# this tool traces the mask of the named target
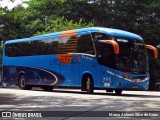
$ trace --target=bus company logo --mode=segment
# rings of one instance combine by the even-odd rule
[[[59,60],[61,64],[68,64],[73,60],[74,56],[73,54],[57,54],[58,60]]]
[[[2,116],[0,117],[5,118],[23,118],[30,117],[28,118],[38,117],[42,117],[42,113],[38,112],[2,112]]]
[[[11,112],[2,112],[2,117],[12,117],[11,114],[12,116]]]

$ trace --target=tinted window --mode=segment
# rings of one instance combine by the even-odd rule
[[[56,52],[57,47],[58,49],[58,44],[59,42],[55,39],[48,39],[46,40],[32,41],[28,47],[30,48],[30,55],[44,55],[55,54]]]
[[[6,55],[11,57],[26,56],[43,55],[57,54],[72,53],[80,53],[95,54],[94,51],[93,43],[90,35],[82,35],[78,37],[76,36],[69,36],[58,38],[53,38],[41,40],[38,40],[26,42],[22,42],[10,44],[7,44],[5,47],[5,53]]]
[[[7,56],[12,56],[10,57],[17,56],[22,56],[29,55],[29,52],[26,52],[30,49],[28,47],[29,43],[27,42],[23,43],[8,44],[6,45],[5,50]]]
[[[59,43],[58,40],[60,39],[48,39],[44,40],[39,40],[26,42],[22,42],[10,44],[7,44],[5,48],[5,53],[6,55],[11,57],[22,56],[26,56],[39,55],[43,55],[56,54],[57,52],[58,47]]]
[[[88,35],[83,35],[79,36],[78,41],[78,46],[77,53],[84,53],[88,54],[95,55],[95,52],[93,42],[91,37],[90,34],[86,34]]]

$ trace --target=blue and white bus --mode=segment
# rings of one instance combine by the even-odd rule
[[[94,92],[94,89],[102,89],[110,91],[115,90],[115,94],[121,94],[122,90],[147,90],[149,85],[149,79],[150,77],[148,67],[148,57],[147,53],[146,48],[153,50],[154,56],[156,59],[158,55],[157,50],[153,46],[145,45],[143,39],[139,35],[129,32],[121,30],[108,28],[96,27],[91,27],[89,28],[85,28],[58,32],[36,36],[28,38],[19,39],[7,41],[4,45],[3,56],[3,82],[9,85],[16,84],[22,89],[30,89],[34,86],[39,86],[46,90],[51,90],[55,87],[64,87],[81,88],[82,91],[86,91],[90,94]]]

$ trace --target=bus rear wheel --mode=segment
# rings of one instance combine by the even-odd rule
[[[19,88],[24,90],[28,90],[33,89],[31,88],[33,87],[26,85],[26,79],[25,75],[21,75],[19,78]]]
[[[87,76],[85,77],[86,85],[86,90],[88,94],[93,94],[94,90],[94,86],[92,77],[91,76]]]
[[[122,94],[122,90],[120,89],[116,89],[115,92],[116,95],[121,95]]]

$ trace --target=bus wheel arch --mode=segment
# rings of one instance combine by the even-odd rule
[[[20,73],[18,77],[18,84],[19,88],[24,90],[28,90],[32,89],[32,87],[26,84],[27,79],[25,74],[24,73]]]
[[[94,91],[94,83],[92,75],[88,73],[86,73],[82,76],[81,85],[81,91],[87,91],[88,94],[92,94]]]

